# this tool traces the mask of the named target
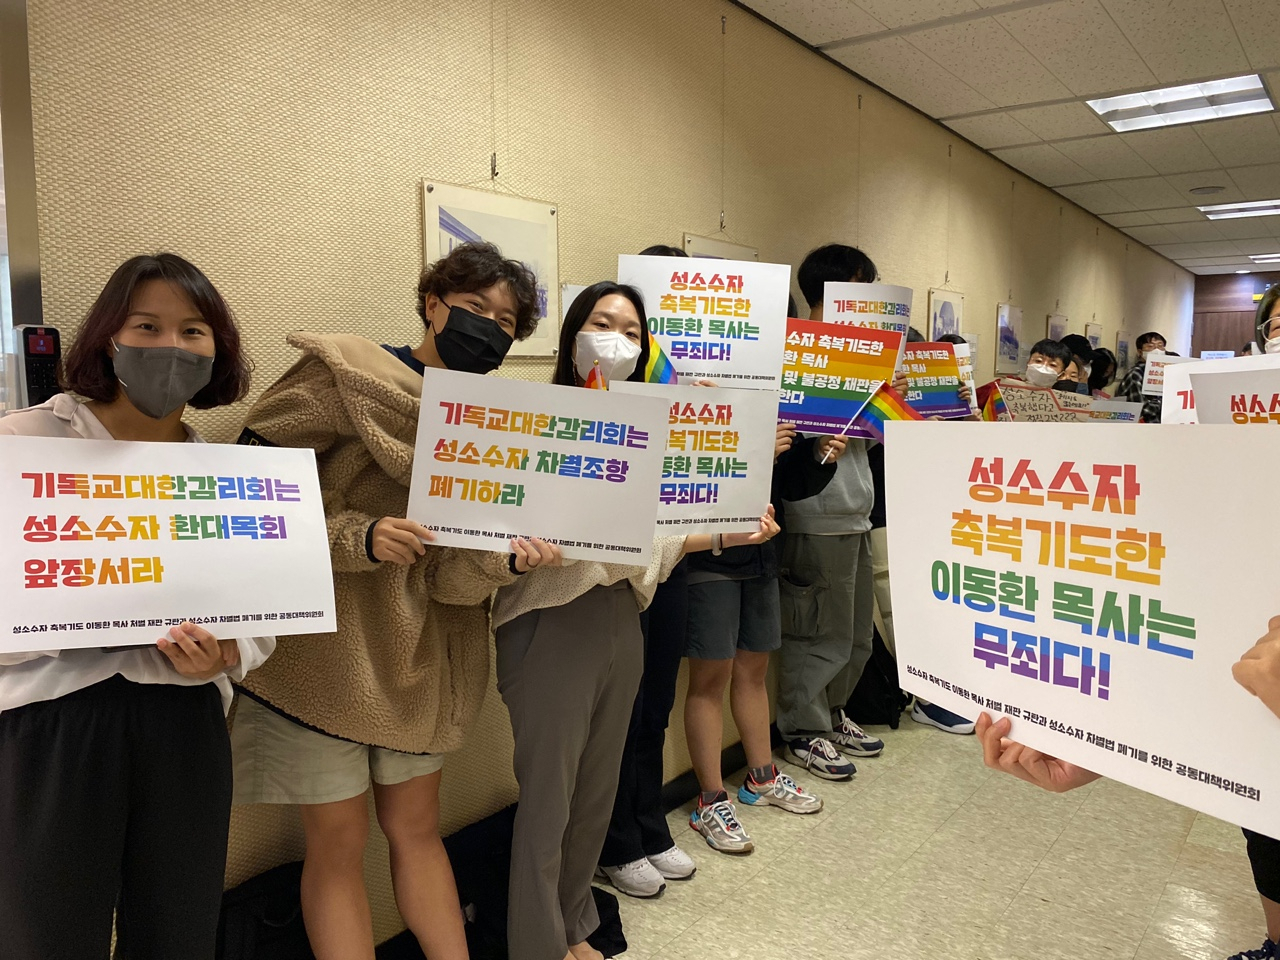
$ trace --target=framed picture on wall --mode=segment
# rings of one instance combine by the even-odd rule
[[[1131,336],[1129,332],[1122,330],[1117,333],[1116,342],[1117,374],[1117,380],[1131,367]]]
[[[509,352],[511,356],[553,356],[558,346],[561,317],[561,293],[558,272],[558,231],[557,204],[547,201],[533,200],[435,181],[423,180],[423,263],[430,264],[465,242],[493,242],[506,257],[524,262],[537,277],[539,321],[536,333],[522,341],[516,341]]]
[[[732,242],[721,238],[700,236],[685,232],[683,236],[683,248],[690,257],[747,261],[759,261],[758,248]]]
[[[1085,335],[1089,342],[1092,349],[1096,350],[1101,347],[1101,343],[1103,331],[1102,325],[1097,323],[1090,323],[1086,325],[1086,331]]]
[[[1021,338],[1023,313],[1022,308],[1006,303],[999,303],[997,307],[997,338],[996,371],[997,375],[1021,372],[1024,366],[1022,355]]]
[[[931,288],[928,292],[929,298],[929,325],[928,336],[931,341],[936,341],[943,335],[961,335],[963,327],[963,317],[964,295],[953,291]]]
[[[1069,319],[1064,315],[1054,314],[1047,317],[1047,338],[1056,341],[1061,341],[1068,333]]]

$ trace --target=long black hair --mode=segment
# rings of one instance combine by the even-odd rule
[[[634,306],[642,327],[640,346],[641,352],[634,371],[626,380],[634,382],[643,382],[649,357],[649,339],[647,331],[647,313],[641,293],[634,286],[603,280],[588,287],[578,295],[568,310],[562,325],[557,360],[552,382],[559,385],[577,386],[577,378],[573,354],[576,335],[580,332],[599,301],[604,297],[616,294],[625,297]]]

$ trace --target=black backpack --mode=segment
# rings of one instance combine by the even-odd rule
[[[873,637],[872,653],[859,682],[845,705],[845,713],[856,723],[866,725],[889,725],[893,730],[899,727],[902,713],[910,699],[901,689],[896,661],[876,628]]]
[[[299,861],[279,866],[251,879],[224,893],[217,935],[216,956],[219,960],[314,960],[303,922],[300,900],[300,881],[303,864]]]

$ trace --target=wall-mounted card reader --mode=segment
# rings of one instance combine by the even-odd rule
[[[19,406],[37,406],[62,391],[57,380],[61,361],[60,335],[56,328],[45,326],[21,325],[17,327],[19,364],[18,368]]]

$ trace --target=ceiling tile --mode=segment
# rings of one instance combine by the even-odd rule
[[[1260,239],[1269,239],[1273,238],[1272,225],[1268,221],[1278,219],[1263,217],[1212,221],[1224,239],[1239,240]]]
[[[1280,25],[1274,0],[1225,0],[1225,4],[1239,38],[1254,70],[1280,66]]]
[[[1184,239],[1176,235],[1171,227],[1167,225],[1149,225],[1147,226],[1137,226],[1129,228],[1125,231],[1128,235],[1141,242],[1149,245],[1162,244],[1177,244]]]
[[[1183,265],[1192,266],[1257,266],[1246,257],[1212,257],[1210,258],[1189,258],[1182,261]]]
[[[1247,199],[1234,184],[1226,170],[1218,169],[1193,173],[1170,174],[1164,179],[1176,190],[1183,194],[1183,203],[1190,203],[1197,206],[1202,205],[1238,202]],[[1189,193],[1194,188],[1211,185],[1225,187],[1222,192],[1210,195],[1200,196]]]
[[[1146,211],[1152,220],[1158,223],[1170,223],[1203,221],[1207,218],[1193,206],[1178,206],[1173,208],[1153,209]]]
[[[1244,200],[1263,200],[1280,198],[1280,162],[1262,165],[1228,169],[1229,175],[1241,192]]]
[[[911,0],[905,3],[900,0],[858,0],[858,5],[871,15],[892,28],[916,25],[951,16],[972,12],[982,8],[973,0]]]
[[[1059,187],[1057,192],[1068,199],[1095,214],[1121,214],[1134,211],[1134,205],[1119,195],[1105,183],[1096,182]]]
[[[1100,179],[1134,178],[1154,175],[1156,171],[1118,136],[1109,135],[1103,137],[1066,141],[1054,145],[1058,151]]]
[[[1136,209],[1147,210],[1170,207],[1179,207],[1187,204],[1187,198],[1175,189],[1162,177],[1108,181],[1110,186],[1123,197],[1131,202]]]
[[[1217,159],[1204,143],[1191,126],[1125,133],[1118,135],[1160,174],[1172,174],[1210,169],[1220,165]]]
[[[1270,114],[1257,115],[1213,121],[1194,125],[1196,132],[1224,166],[1235,167],[1272,162],[1280,156],[1280,134]]]
[[[1235,239],[1226,237],[1220,232],[1217,222],[1207,220],[1199,222],[1188,222],[1164,225],[1164,229],[1166,229],[1175,236],[1177,242],[1195,242],[1216,241],[1226,239]]]
[[[1226,77],[1248,72],[1249,62],[1236,36],[1235,29],[1220,0],[1101,0],[1104,6],[1162,84],[1173,84],[1214,77]]]
[[[1071,97],[1071,92],[992,18],[954,24],[910,34],[908,41],[983,95],[1002,106]]]
[[[1151,249],[1171,259],[1201,258],[1213,255],[1201,249],[1201,244],[1182,244],[1168,244],[1154,245]]]
[[[1231,265],[1225,266],[1205,266],[1187,267],[1192,273],[1202,276],[1231,274],[1242,268]]]
[[[1006,113],[993,113],[947,121],[946,125],[984,149],[990,149],[1018,144],[1037,143],[1041,139]]]
[[[1067,103],[1011,110],[1009,115],[1044,140],[1055,140],[1078,137],[1111,134],[1110,128],[1091,110],[1085,104],[1078,102]]]
[[[991,151],[995,156],[1047,186],[1084,182],[1096,179],[1083,169],[1048,145],[1041,144]]]
[[[997,106],[902,38],[894,37],[830,51],[833,58],[846,65],[859,74],[933,117],[946,116],[988,110]]]
[[[1125,229],[1130,227],[1150,224],[1154,222],[1148,213],[1142,212],[1127,212],[1105,215],[1101,219],[1118,228]]]
[[[1154,75],[1097,0],[1066,0],[1015,12],[996,15],[996,19],[1034,56],[1077,96],[1090,96],[1113,91],[1153,86],[1157,82]]]
[[[1234,241],[1236,245],[1243,254],[1249,255],[1264,254],[1278,252],[1275,238],[1260,238]]]
[[[808,43],[815,45],[875,33],[885,29],[885,25],[850,0],[750,0],[747,6]]]

